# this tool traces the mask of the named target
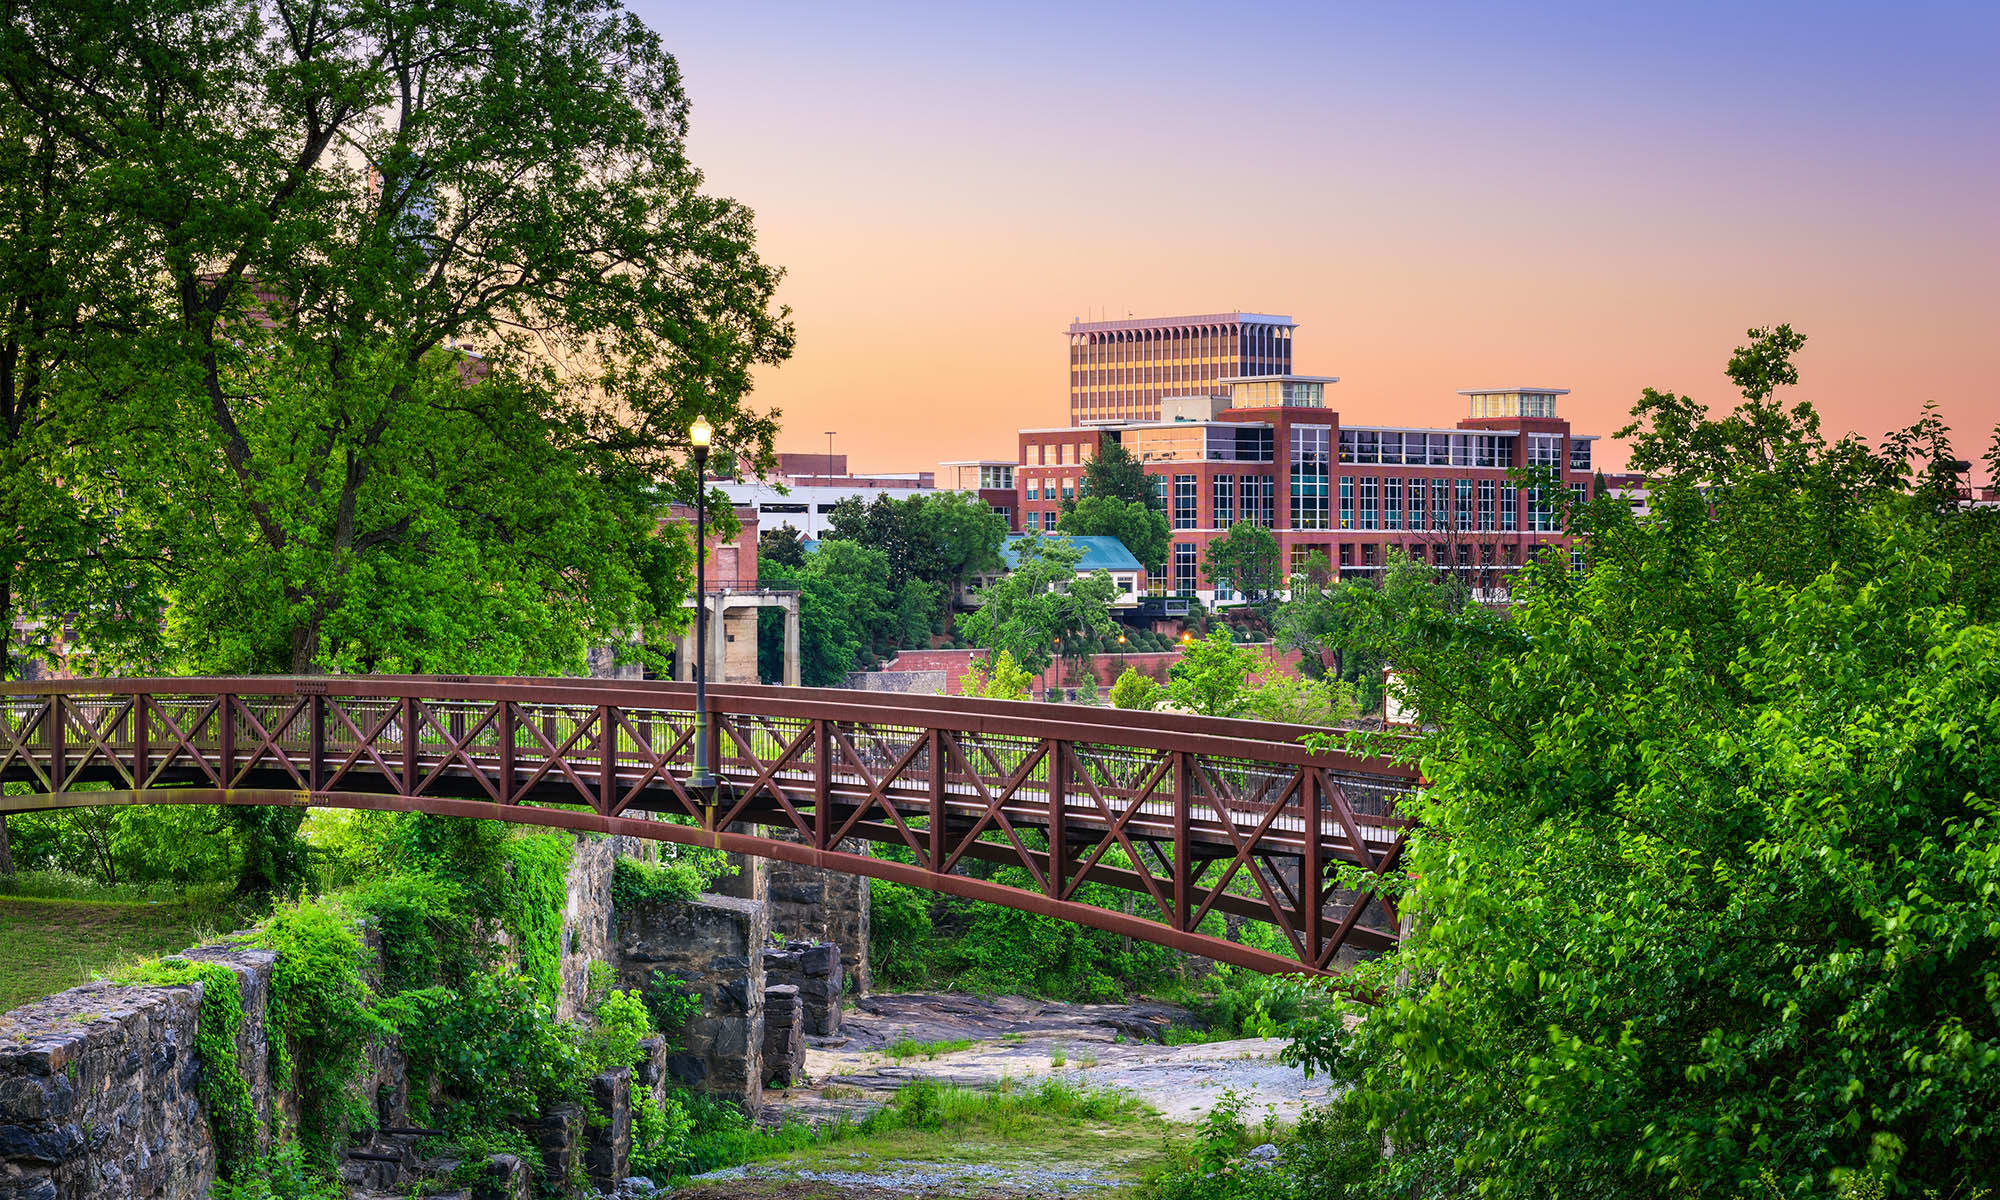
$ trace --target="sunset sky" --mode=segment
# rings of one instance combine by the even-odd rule
[[[1456,388],[1529,384],[1573,388],[1561,411],[1583,432],[1611,433],[1645,385],[1732,401],[1720,368],[1748,326],[1786,321],[1808,334],[1800,393],[1819,405],[1831,429],[1877,436],[1935,398],[1969,459],[1985,451],[2000,407],[2000,4],[1359,4],[681,4],[629,0],[679,57],[693,104],[692,152],[714,190],[750,204],[799,326],[796,356],[762,375],[756,401],[784,411],[780,450],[824,450],[827,429],[860,470],[923,470],[944,459],[1014,456],[1016,428],[1067,422],[1064,330],[1071,319],[1255,310],[1298,320],[1297,370],[1340,377],[1327,399],[1351,423],[1453,423],[1465,412]]]

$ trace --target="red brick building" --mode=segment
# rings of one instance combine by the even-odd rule
[[[1158,574],[1161,591],[1210,603],[1236,599],[1217,590],[1205,571],[1206,544],[1240,520],[1272,529],[1288,571],[1321,554],[1344,577],[1380,572],[1393,548],[1461,572],[1492,599],[1504,595],[1511,573],[1540,552],[1569,552],[1558,496],[1519,486],[1508,471],[1532,466],[1550,470],[1561,488],[1587,495],[1593,477],[1592,435],[1577,433],[1556,412],[1565,389],[1525,387],[1467,390],[1468,416],[1449,429],[1346,422],[1325,400],[1332,377],[1236,376],[1221,381],[1227,395],[1174,397],[1161,401],[1161,420],[1021,430],[1016,478],[1021,529],[1046,531],[1081,487],[1085,467],[1104,437],[1116,437],[1154,479],[1173,534],[1169,560]]]

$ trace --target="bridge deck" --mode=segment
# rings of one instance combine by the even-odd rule
[[[1160,912],[1136,936],[1270,969],[1273,958],[1205,933],[1214,913],[1271,921],[1286,932],[1292,969],[1328,970],[1341,947],[1378,951],[1394,943],[1394,904],[1368,881],[1392,873],[1409,825],[1394,801],[1417,784],[1413,771],[1384,761],[1306,750],[1300,727],[1066,706],[780,688],[713,687],[709,758],[722,784],[714,796],[689,793],[696,729],[689,686],[575,679],[263,678],[109,680],[0,687],[0,778],[33,783],[37,795],[5,799],[9,810],[97,803],[297,803],[451,812],[601,829],[783,857],[910,882],[1129,931],[1134,918],[1080,903],[1077,887],[1096,882],[1148,895]],[[1033,890],[987,879],[993,865],[1021,867]],[[858,853],[855,840],[890,846],[896,862]]]

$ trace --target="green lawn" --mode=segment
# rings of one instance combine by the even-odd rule
[[[212,928],[213,915],[181,903],[78,901],[0,897],[0,1011],[9,1010],[26,1002],[91,980],[93,974],[132,960],[186,949]]]

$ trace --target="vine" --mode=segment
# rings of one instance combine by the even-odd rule
[[[200,1069],[198,1086],[217,1151],[219,1170],[225,1179],[238,1180],[256,1153],[259,1126],[248,1086],[237,1061],[237,1044],[243,1020],[241,984],[236,972],[221,963],[197,961],[176,955],[137,965],[119,976],[118,983],[161,986],[201,984],[195,1050]]]
[[[385,1030],[371,1008],[372,995],[362,975],[362,949],[347,920],[327,907],[308,903],[278,910],[259,931],[257,944],[276,952],[269,1019],[274,1080],[279,1086],[296,1085],[299,1108],[298,1136],[308,1161],[329,1172],[336,1164],[340,1138],[351,1121],[373,1118],[350,1101],[349,1088],[359,1070],[369,1038]]]
[[[507,842],[504,853],[512,878],[507,924],[516,941],[520,973],[536,984],[551,1001],[561,992],[562,929],[567,896],[567,875],[574,853],[576,839],[566,834],[552,833],[518,837]]]

